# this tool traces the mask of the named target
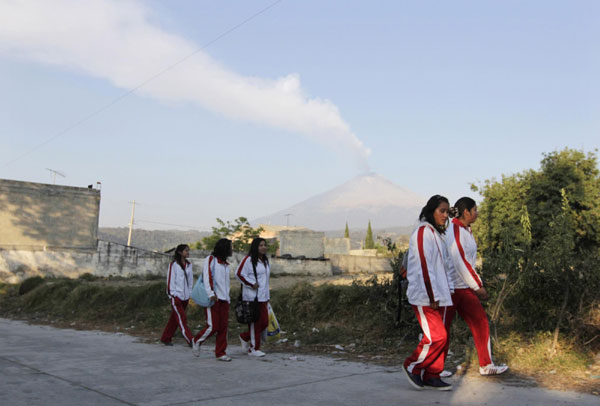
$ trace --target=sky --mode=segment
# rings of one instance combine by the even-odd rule
[[[56,179],[57,184],[84,187],[102,182],[100,227],[128,226],[132,201],[136,200],[136,227],[150,229],[209,229],[217,217],[228,220],[243,216],[251,219],[277,212],[371,170],[425,197],[441,193],[452,201],[471,193],[470,184],[538,167],[544,153],[567,147],[592,152],[600,146],[600,45],[599,1],[420,1],[296,1],[88,0],[19,1],[0,0],[0,178],[52,184],[51,168],[67,174]]]

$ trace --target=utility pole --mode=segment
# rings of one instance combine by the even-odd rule
[[[289,220],[290,216],[294,215],[292,213],[288,213],[288,214],[283,215],[286,216],[287,220],[286,221],[286,227],[289,227]]]
[[[131,244],[132,233],[134,221],[135,205],[135,200],[133,200],[132,203],[131,219],[129,225],[129,232],[127,246],[130,246]]]

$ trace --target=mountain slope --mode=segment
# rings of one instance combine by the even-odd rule
[[[253,224],[286,224],[286,214],[293,214],[290,218],[290,225],[301,226],[316,230],[336,230],[343,229],[347,220],[350,228],[366,228],[369,219],[374,227],[379,228],[401,226],[406,226],[414,224],[421,208],[426,202],[425,198],[407,189],[398,186],[377,174],[371,173],[359,176],[337,187],[273,214],[253,220]]]

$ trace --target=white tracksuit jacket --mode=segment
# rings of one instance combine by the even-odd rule
[[[241,262],[236,272],[236,277],[242,282],[243,286],[242,296],[244,301],[253,301],[257,295],[257,291],[251,287],[258,281],[256,281],[250,256],[248,254]],[[270,265],[259,260],[256,266],[256,271],[259,285],[258,290],[258,302],[266,302],[270,300],[269,284],[270,274]]]
[[[167,275],[167,295],[170,297],[176,297],[182,300],[188,300],[190,296],[193,285],[193,277],[192,264],[186,261],[186,266],[185,270],[175,261],[170,263]]]
[[[480,289],[483,285],[480,277],[475,270],[477,255],[477,245],[470,227],[464,226],[458,219],[453,218],[446,232],[446,238],[447,250],[451,259],[449,262],[449,275],[454,284],[455,288],[470,288],[474,290]]]
[[[430,306],[431,302],[439,301],[439,306],[452,306],[451,292],[454,288],[449,280],[445,265],[447,260],[446,255],[445,241],[438,231],[428,222],[421,222],[410,237],[407,273],[408,284],[407,295],[410,304],[420,306]]]
[[[206,292],[209,297],[215,296],[220,300],[230,302],[230,285],[229,264],[226,260],[222,262],[212,254],[205,259],[203,271],[203,279]]]

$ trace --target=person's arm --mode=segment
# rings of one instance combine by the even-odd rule
[[[439,301],[436,300],[435,287],[436,276],[433,267],[435,263],[435,254],[437,249],[435,246],[435,237],[432,231],[426,225],[419,228],[417,236],[417,248],[424,285],[432,308],[437,309]]]
[[[239,265],[236,272],[236,276],[243,284],[247,286],[255,289],[256,282],[252,268],[251,256],[246,256]]]
[[[215,258],[211,255],[205,259],[203,270],[203,276],[204,286],[207,294],[210,300],[216,301],[217,300],[214,286],[214,282],[213,275],[211,271],[211,267],[215,268],[214,265]]]
[[[466,241],[466,234],[464,234],[469,232],[465,230],[464,231],[459,227],[455,226],[453,229],[453,240],[449,250],[450,256],[455,269],[460,278],[472,289],[476,291],[483,287],[482,280],[468,261],[465,254],[464,245]]]
[[[183,288],[185,281],[186,276],[184,271],[176,262],[172,265],[171,288],[171,295],[180,299],[183,297]]]

